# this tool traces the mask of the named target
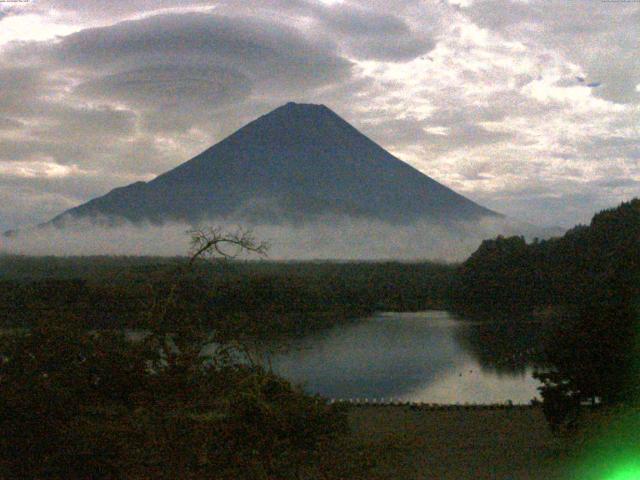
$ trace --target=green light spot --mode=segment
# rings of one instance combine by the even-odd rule
[[[622,466],[618,469],[610,476],[605,477],[603,480],[640,480],[640,462],[636,461],[632,463]]]

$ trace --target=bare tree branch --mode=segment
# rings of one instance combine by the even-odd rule
[[[195,229],[188,232],[191,236],[191,249],[189,266],[193,265],[199,258],[206,257],[216,257],[228,259],[232,259],[244,252],[257,254],[261,256],[266,256],[269,247],[267,243],[256,240],[251,231],[240,229],[232,233],[225,233],[219,228],[209,228],[205,229]],[[232,248],[232,252],[226,251],[225,246]]]
[[[250,230],[244,230],[239,228],[234,232],[228,233],[219,228],[208,227],[210,228],[192,230],[186,233],[191,234],[191,249],[188,263],[178,268],[175,272],[167,295],[163,298],[154,297],[152,305],[148,312],[150,324],[157,327],[152,329],[152,336],[159,344],[167,362],[171,365],[176,362],[178,353],[174,349],[175,344],[171,336],[176,333],[176,325],[169,331],[165,321],[170,309],[176,305],[178,287],[185,274],[189,271],[200,258],[215,258],[232,259],[243,253],[254,253],[261,256],[267,256],[268,244],[257,240]],[[228,248],[234,250],[229,253]]]

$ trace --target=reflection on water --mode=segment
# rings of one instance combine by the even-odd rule
[[[483,322],[474,324],[472,328],[457,329],[455,332],[456,338],[465,351],[469,352],[481,365],[484,370],[508,375],[516,373],[526,374],[533,364],[543,364],[543,346],[546,338],[549,334],[548,327],[550,323],[530,321],[526,322],[520,319],[513,322]]]
[[[492,341],[487,335],[487,326],[458,321],[449,313],[440,310],[414,313],[391,313],[379,314],[355,323],[338,326],[322,333],[295,340],[287,353],[276,353],[270,359],[273,370],[294,382],[300,384],[309,392],[332,398],[386,398],[435,403],[490,403],[511,400],[515,403],[526,403],[536,396],[538,383],[531,377],[532,369],[522,352],[505,352],[506,344],[503,337],[498,356],[520,359],[513,368],[495,361],[489,349],[483,348],[481,344]],[[483,360],[492,359],[495,363],[487,362],[483,366]]]

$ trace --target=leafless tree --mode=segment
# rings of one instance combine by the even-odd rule
[[[147,323],[151,328],[151,334],[148,340],[158,345],[162,353],[163,360],[170,367],[175,366],[181,357],[186,364],[198,365],[197,358],[200,354],[203,345],[211,341],[211,337],[202,331],[187,318],[180,318],[168,323],[168,311],[177,305],[177,294],[180,284],[198,261],[218,259],[231,260],[243,254],[253,254],[265,257],[268,250],[268,244],[257,240],[250,230],[244,230],[239,228],[233,232],[227,232],[217,227],[191,230],[187,232],[191,237],[191,247],[189,259],[186,263],[178,266],[173,273],[168,292],[164,296],[152,291],[151,296],[152,302],[147,311]],[[236,346],[239,350],[245,350]]]
[[[189,266],[192,266],[198,259],[215,257],[219,258],[232,259],[243,253],[253,253],[262,256],[266,256],[268,248],[268,243],[257,241],[251,231],[239,229],[231,233],[224,232],[221,228],[194,229],[188,232],[191,236],[191,250]]]

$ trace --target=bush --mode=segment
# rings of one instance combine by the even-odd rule
[[[222,349],[206,362],[201,358],[191,364],[180,356],[173,367],[159,358],[152,342],[129,342],[122,333],[99,332],[95,333],[72,329],[72,322],[44,323],[29,331],[18,332],[0,337],[0,432],[0,478],[277,478],[293,478],[304,469],[317,468],[318,454],[346,432],[346,421],[343,413],[319,398],[307,396],[284,380],[256,366],[236,362]]]

